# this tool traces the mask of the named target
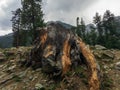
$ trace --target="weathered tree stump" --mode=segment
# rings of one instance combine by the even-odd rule
[[[66,74],[66,72],[68,72],[72,66],[76,66],[80,64],[78,63],[82,63],[85,62],[85,64],[87,67],[89,71],[88,73],[89,75],[89,90],[99,90],[99,84],[98,71],[98,67],[94,56],[91,51],[90,51],[82,40],[70,30],[66,30],[64,27],[59,24],[51,23],[48,27],[40,30],[40,36],[35,42],[34,48],[32,49],[28,60],[26,65],[31,65],[35,68],[41,67],[43,71],[48,73],[52,73],[55,75],[60,75],[62,76]]]

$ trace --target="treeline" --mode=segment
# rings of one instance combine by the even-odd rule
[[[17,47],[18,46],[25,46],[32,45],[35,40],[38,36],[39,32],[37,29],[37,28],[42,27],[46,26],[45,25],[43,18],[43,12],[41,8],[42,2],[42,0],[21,0],[21,8],[19,8],[14,11],[12,11],[13,16],[11,21],[12,21],[13,39],[13,46]],[[97,12],[93,18],[93,25],[91,25],[87,31],[86,26],[84,20],[83,21],[82,17],[80,21],[78,16],[76,20],[77,26],[78,27],[73,28],[78,35],[79,36],[88,44],[93,45],[99,44],[104,46],[108,48],[115,48],[120,49],[120,39],[119,41],[120,36],[120,32],[118,28],[118,25],[120,28],[120,21],[118,22],[116,22],[116,18],[113,13],[112,13],[108,10],[106,10],[104,14],[105,15],[100,15]]]
[[[21,8],[19,8],[14,11],[12,11],[13,16],[11,21],[12,21],[13,38],[14,39],[13,42],[13,46],[17,47],[18,46],[24,46],[31,45],[38,36],[38,33],[37,28],[39,27],[43,27],[45,24],[43,18],[43,13],[41,8],[42,2],[42,0],[21,0]]]
[[[92,24],[89,29],[91,30],[87,30],[86,27],[86,26],[82,18],[81,17],[81,21],[79,21],[79,17],[77,17],[76,21],[77,23],[76,32],[78,35],[79,36],[87,43],[91,45],[94,45],[99,44],[104,46],[108,48],[115,48],[120,49],[120,32],[118,27],[120,24],[120,22],[117,22],[116,18],[113,13],[112,13],[108,10],[107,9],[103,16],[101,15],[98,14],[100,13],[96,13],[96,14],[93,19],[93,25],[94,23],[93,27]]]

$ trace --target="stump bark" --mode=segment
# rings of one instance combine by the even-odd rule
[[[43,71],[48,73],[52,73],[55,75],[59,75],[64,76],[70,69],[73,66],[77,67],[79,64],[85,62],[86,67],[87,66],[89,73],[88,71],[89,77],[89,90],[99,90],[99,85],[98,70],[99,72],[98,67],[94,56],[90,50],[81,39],[81,38],[76,35],[70,30],[65,29],[62,25],[54,23],[51,23],[51,24],[46,27],[48,28],[41,29],[40,32],[40,37],[37,39],[36,39],[34,47],[31,51],[30,55],[29,56],[29,60],[28,60],[26,65],[28,66],[32,65],[31,66],[35,68],[41,67]]]

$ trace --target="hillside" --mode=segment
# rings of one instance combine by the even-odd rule
[[[2,36],[0,36],[0,47],[3,48],[7,48],[12,47],[13,35],[13,33],[10,33],[10,34]]]
[[[74,70],[70,71],[63,79],[59,79],[53,78],[49,75],[46,74],[41,71],[41,68],[34,70],[30,67],[28,68],[23,65],[23,61],[25,61],[25,59],[30,51],[30,49],[33,47],[24,47],[14,48],[15,47],[7,49],[0,49],[0,90],[87,90],[88,86],[87,77],[87,73],[86,68],[85,68],[82,66],[78,67]],[[115,50],[113,49],[109,50],[102,46],[98,45],[94,46],[96,47],[91,46],[92,51],[94,54],[101,69],[101,90],[120,90],[120,76],[119,78],[120,72],[120,50]]]

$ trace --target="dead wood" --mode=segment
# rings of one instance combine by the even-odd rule
[[[83,41],[79,38],[77,38],[77,42],[79,45],[82,53],[85,58],[86,63],[87,62],[86,66],[87,65],[89,72],[89,86],[90,90],[99,90],[100,86],[99,88],[100,81],[99,83],[98,73],[99,74],[98,72],[99,70],[94,56],[90,50],[88,47],[87,49],[87,47]]]
[[[71,31],[70,30],[66,30],[64,27],[59,24],[52,23],[45,29],[40,30],[40,36],[35,43],[34,47],[31,51],[30,55],[29,56],[29,60],[28,60],[26,65],[29,66],[31,65],[34,68],[42,67],[43,72],[52,73],[55,75],[60,75],[62,76],[66,74],[70,69],[73,66],[77,67],[80,63],[87,62],[85,63],[88,69],[89,77],[89,85],[90,89],[88,90],[99,90],[99,86],[98,71],[98,67],[94,56],[90,50],[88,49],[83,41]]]

